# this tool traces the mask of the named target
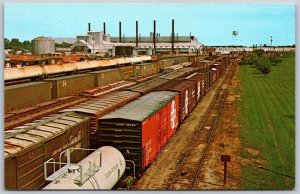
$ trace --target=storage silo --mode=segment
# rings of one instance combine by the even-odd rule
[[[55,52],[55,41],[53,39],[46,37],[41,36],[41,37],[34,38],[31,43],[32,43],[32,52],[34,55],[49,54],[54,54]]]

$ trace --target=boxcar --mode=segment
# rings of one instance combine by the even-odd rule
[[[211,76],[212,74],[212,78],[211,82],[214,83],[215,83],[216,79],[217,81],[219,70],[215,68],[212,68],[212,72]]]
[[[79,75],[66,76],[47,79],[43,80],[51,84],[51,98],[53,99],[70,95],[81,92],[82,91],[87,89],[92,88],[95,86],[94,79],[94,75],[90,74],[77,74]]]
[[[51,98],[50,83],[46,82],[31,82],[29,83],[25,83],[8,86],[5,86],[5,94],[4,92],[5,100],[5,112],[8,112],[27,107],[32,106],[39,103],[45,102],[51,100]]]
[[[150,93],[138,99],[111,113],[106,115],[99,120],[100,131],[98,140],[101,145],[109,145],[114,147],[121,151],[125,158],[134,161],[138,172],[139,172],[146,168],[155,158],[162,147],[175,132],[178,125],[178,95],[176,92],[161,91]]]
[[[174,59],[164,59],[162,60],[161,60],[157,62],[159,71],[162,71],[167,67],[174,65],[173,60]]]
[[[7,189],[30,190],[39,189],[46,185],[46,182],[44,178],[44,170],[43,166],[44,162],[53,157],[57,161],[58,161],[60,153],[64,150],[71,147],[88,147],[89,119],[88,117],[74,113],[64,113],[62,114],[53,115],[50,117],[46,117],[31,123],[26,124],[6,133],[4,143],[5,171],[5,188]],[[78,161],[85,157],[88,153],[82,152],[72,154],[72,160]],[[46,170],[50,174],[54,172],[51,167]],[[63,156],[63,162],[67,161]]]
[[[202,74],[202,75],[198,73],[195,73],[185,78],[184,79],[192,81],[194,81],[196,90],[196,102],[199,102],[202,97],[205,93],[205,75]]]
[[[198,71],[199,74],[203,74],[205,77],[205,93],[208,91],[212,84],[212,71],[209,67],[208,69],[204,69],[200,71]]]
[[[119,69],[118,68],[116,69],[110,69],[99,71],[91,72],[89,73],[94,75],[95,84],[95,87],[101,86],[115,82],[122,80],[121,74]]]
[[[151,62],[153,63],[149,63],[135,64],[133,67],[134,70],[133,75],[134,77],[139,76],[143,76],[151,74],[155,74],[158,73],[157,63]]]
[[[131,65],[129,66],[127,66],[119,67],[121,75],[121,78],[124,80],[128,79],[134,76],[133,74],[134,74],[133,66]]]
[[[195,84],[193,81],[185,80],[177,80],[159,89],[160,90],[165,91],[169,91],[178,92],[179,96],[179,123],[182,123],[185,118],[191,113],[196,103],[195,88]]]
[[[189,62],[189,58],[187,57],[180,57],[179,60],[179,64],[186,62]]]

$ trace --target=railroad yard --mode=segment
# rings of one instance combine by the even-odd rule
[[[290,129],[294,128],[293,103],[283,112],[278,112],[282,116],[273,116],[269,113],[267,118],[256,118],[258,114],[271,108],[271,104],[284,102],[286,100],[272,101],[270,105],[262,104],[255,110],[248,109],[255,98],[250,95],[260,95],[264,98],[263,91],[251,89],[257,82],[286,83],[288,78],[279,76],[282,68],[294,79],[293,71],[289,72],[294,62],[294,57],[285,57],[270,76],[266,78],[257,73],[255,69],[240,64],[244,54],[232,53],[231,55],[217,56],[183,56],[167,58],[151,62],[151,57],[146,59],[150,62],[133,65],[125,62],[122,68],[87,72],[78,75],[93,75],[95,79],[88,79],[94,88],[86,84],[76,87],[76,91],[64,90],[73,83],[78,85],[77,76],[72,75],[32,82],[13,83],[8,82],[5,95],[14,95],[21,91],[26,95],[40,88],[45,91],[18,103],[11,103],[13,97],[7,96],[6,100],[5,129],[5,184],[8,189],[59,189],[118,188],[140,190],[191,190],[271,188],[275,184],[281,189],[292,188],[294,183],[294,170],[290,168],[294,163],[294,157],[279,149],[281,142],[290,140],[290,151],[294,150],[293,130],[285,135],[276,135],[284,128]],[[67,188],[63,183],[74,175],[64,169],[71,164],[83,164],[94,150],[101,150],[104,156],[110,145],[115,150],[110,150],[128,167],[118,170],[118,178],[106,185],[98,181],[106,169],[101,170],[101,163],[108,165],[105,158],[101,158],[89,165],[87,177],[82,180],[74,178],[74,183],[66,182]],[[254,133],[261,133],[259,126],[271,124],[276,131],[267,144],[252,144],[263,140]],[[277,89],[279,97],[273,98],[265,95],[265,98],[280,99],[282,91],[293,101],[293,88],[283,86],[280,90],[280,83],[261,90]],[[227,172],[227,183],[224,184],[224,168],[220,155],[230,155]],[[80,177],[86,170],[82,169],[75,175]],[[268,154],[261,154],[271,149],[277,150]],[[261,178],[265,179],[256,184],[255,180]],[[157,103],[161,104],[157,108],[152,108]],[[62,88],[53,90],[54,85]],[[257,131],[251,130],[257,124]],[[64,150],[74,150],[64,154]],[[41,83],[50,83],[51,87]],[[104,84],[98,79],[105,79]],[[58,179],[62,184],[55,184]],[[276,77],[276,81],[272,81],[272,77]],[[267,135],[273,131],[265,131]],[[94,183],[87,179],[95,179]],[[94,171],[90,168],[95,164]],[[281,118],[278,124],[276,118]],[[61,164],[67,164],[63,169]]]
[[[4,150],[4,186],[6,190],[182,190],[295,190],[296,171],[295,146],[295,71],[296,67],[293,31],[295,8],[291,5],[268,5],[273,9],[267,9],[264,4],[243,5],[165,4],[82,4],[77,5],[65,4],[24,5],[20,4],[7,4],[5,25],[4,52]],[[32,22],[25,27],[21,19],[14,15],[26,9],[24,18]],[[15,32],[17,26],[24,31],[24,36]],[[98,29],[99,19],[104,20],[102,30]],[[281,9],[285,17],[277,17]],[[68,17],[61,19],[61,13]],[[153,21],[153,29],[148,27]],[[231,29],[234,23],[237,29]],[[283,32],[281,26],[287,26]],[[265,40],[270,38],[270,44]]]

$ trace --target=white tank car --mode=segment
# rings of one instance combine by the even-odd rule
[[[71,165],[66,173],[49,184],[42,190],[79,190],[83,189],[87,190],[102,189],[108,190],[113,188],[113,187],[118,181],[124,173],[126,165],[125,160],[123,156],[120,151],[112,147],[108,146],[105,146],[98,149],[76,164]],[[81,175],[79,166],[82,166],[82,177]],[[101,167],[100,164],[100,154],[101,152]]]
[[[16,67],[4,68],[4,80],[6,81],[22,79],[27,78],[38,77],[43,75],[43,69],[39,66],[26,66],[24,67]]]

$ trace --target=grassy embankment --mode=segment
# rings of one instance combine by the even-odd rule
[[[241,125],[240,129],[242,146],[241,155],[243,159],[242,166],[242,189],[290,189],[294,188],[295,180],[293,177],[295,177],[295,56],[281,58],[283,61],[276,66],[272,66],[271,72],[266,78],[253,67],[246,65],[240,67],[240,78],[241,82],[240,86],[241,100],[239,103],[239,121]]]

